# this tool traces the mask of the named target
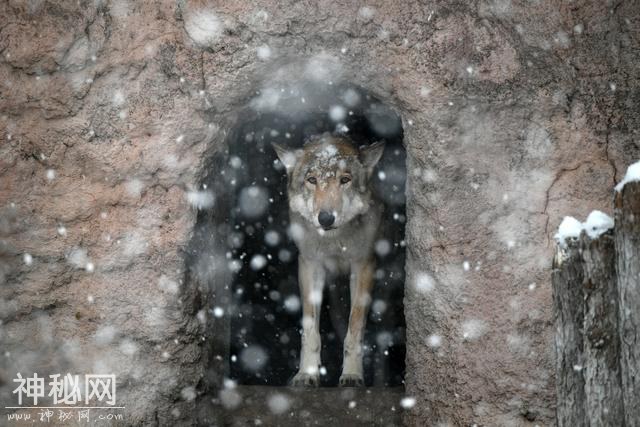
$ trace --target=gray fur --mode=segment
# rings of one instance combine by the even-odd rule
[[[324,134],[310,140],[302,149],[290,150],[274,144],[277,155],[286,168],[288,176],[288,192],[290,216],[290,233],[299,250],[299,283],[303,300],[303,331],[300,370],[293,380],[293,385],[308,386],[317,386],[320,355],[319,317],[322,292],[327,274],[350,273],[351,313],[348,332],[345,339],[343,371],[340,381],[341,386],[363,385],[361,340],[369,304],[374,264],[373,249],[377,237],[383,211],[383,204],[372,196],[370,181],[374,167],[381,158],[385,143],[379,142],[359,149],[346,137]],[[331,212],[335,218],[334,224],[328,229],[321,227],[318,217],[320,211]]]

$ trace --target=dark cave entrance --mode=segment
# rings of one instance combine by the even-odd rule
[[[375,193],[385,204],[383,239],[377,241],[375,282],[364,337],[364,373],[366,386],[398,386],[404,383],[405,355],[405,324],[403,303],[405,274],[405,206],[406,152],[403,145],[403,131],[400,117],[377,98],[354,85],[324,85],[305,101],[313,106],[299,112],[261,111],[251,108],[241,114],[236,125],[227,136],[228,152],[218,156],[209,166],[217,172],[205,180],[216,194],[224,193],[213,213],[215,227],[205,226],[208,235],[216,238],[218,257],[224,245],[227,274],[216,279],[210,311],[216,324],[228,334],[226,340],[218,332],[214,333],[214,365],[225,366],[225,375],[239,384],[285,386],[298,369],[301,340],[301,308],[297,277],[297,249],[287,231],[289,223],[286,190],[286,174],[271,146],[272,142],[299,148],[309,136],[325,132],[346,134],[360,146],[382,140],[386,141],[385,151],[372,178]],[[336,386],[341,371],[343,342],[349,315],[349,286],[347,277],[334,283],[328,282],[325,287],[321,317],[322,357],[321,386]],[[211,215],[202,214],[197,222],[211,221]],[[229,209],[223,221],[224,208]],[[226,280],[224,289],[219,280]]]

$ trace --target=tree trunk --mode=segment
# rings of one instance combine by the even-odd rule
[[[625,185],[620,192],[616,192],[615,207],[615,242],[617,255],[617,264],[619,303],[619,314],[621,345],[621,373],[626,425],[636,425],[640,417],[640,405],[638,401],[640,394],[640,333],[638,329],[640,325],[640,288],[639,284],[640,272],[640,183],[632,182]]]
[[[584,305],[576,298],[575,304],[584,307],[584,359],[585,363],[583,371],[585,384],[586,410],[586,419],[590,426],[624,426],[624,414],[619,363],[620,339],[618,332],[618,301],[615,264],[616,256],[613,232],[608,232],[595,239],[590,238],[582,232],[581,240],[582,256],[584,263]]]
[[[583,357],[583,291],[582,286],[584,275],[578,241],[569,241],[565,248],[558,247],[553,266],[552,278],[554,309],[556,365],[557,411],[556,415],[557,425],[570,427],[585,425],[585,405],[584,380],[582,371]]]

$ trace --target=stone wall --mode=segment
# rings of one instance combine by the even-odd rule
[[[417,405],[404,416],[407,425],[553,425],[554,399],[550,271],[554,230],[565,213],[583,218],[592,209],[610,207],[611,190],[626,165],[639,157],[638,66],[640,15],[632,3],[483,0],[478,2],[287,2],[83,1],[9,1],[0,4],[0,265],[0,401],[12,402],[15,372],[117,372],[119,400],[126,402],[128,422],[145,424],[175,419],[187,425],[212,352],[208,343],[217,321],[206,313],[207,291],[189,274],[186,259],[198,211],[192,203],[214,154],[224,152],[226,137],[244,109],[275,85],[349,81],[375,94],[402,116],[408,157],[408,277],[405,296],[407,328],[407,394],[416,397]],[[288,108],[269,98],[275,108]]]

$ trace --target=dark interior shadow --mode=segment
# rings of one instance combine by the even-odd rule
[[[286,195],[286,175],[270,144],[275,142],[292,147],[300,147],[309,136],[329,131],[348,134],[359,146],[383,139],[388,143],[373,178],[376,195],[385,203],[384,237],[376,245],[377,268],[371,307],[364,339],[365,384],[379,386],[395,386],[403,383],[405,362],[405,324],[403,308],[405,249],[404,245],[405,209],[406,153],[402,143],[403,133],[400,119],[392,110],[358,87],[337,84],[322,96],[322,100],[309,112],[294,115],[275,112],[262,113],[250,110],[243,114],[236,126],[228,136],[228,156],[215,175],[217,191],[224,191],[230,212],[223,227],[225,231],[225,260],[233,275],[230,300],[220,302],[214,298],[213,318],[222,311],[229,320],[229,376],[240,384],[285,385],[297,370],[300,346],[301,307],[297,279],[297,248],[288,235],[288,205]],[[342,343],[347,325],[349,301],[348,278],[328,283],[325,289],[321,319],[323,373],[320,384],[330,386],[337,384],[342,362]]]

